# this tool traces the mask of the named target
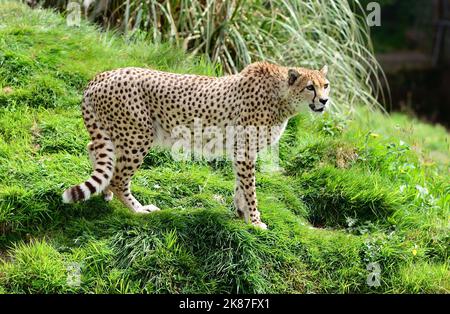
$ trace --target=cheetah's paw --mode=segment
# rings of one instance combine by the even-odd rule
[[[138,213],[143,213],[145,214],[160,210],[157,206],[153,205],[145,205],[147,206],[143,206],[137,210],[135,211]]]
[[[113,198],[114,195],[113,192],[109,191],[109,192],[103,194],[103,197],[106,202],[110,202]]]
[[[255,227],[263,230],[267,230],[267,225],[265,223],[261,222],[254,222],[256,223],[252,223]]]

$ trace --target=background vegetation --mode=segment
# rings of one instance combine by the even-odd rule
[[[269,227],[267,231],[257,230],[234,217],[232,205],[233,175],[228,161],[175,163],[167,152],[152,151],[134,180],[133,191],[143,203],[154,203],[164,210],[145,216],[133,215],[116,200],[109,204],[97,197],[81,204],[65,205],[60,202],[63,189],[84,180],[91,172],[85,145],[89,141],[78,109],[83,88],[96,72],[123,66],[142,66],[178,72],[217,75],[221,72],[204,59],[191,58],[168,44],[150,44],[136,38],[123,39],[108,32],[101,33],[84,22],[77,28],[68,27],[63,17],[45,10],[31,10],[15,2],[0,3],[0,291],[6,293],[163,293],[229,293],[233,292],[268,293],[338,293],[449,292],[449,207],[450,203],[449,166],[449,135],[443,128],[430,126],[397,114],[390,117],[361,108],[358,115],[347,117],[343,115],[299,116],[291,120],[281,142],[281,172],[264,172],[262,165],[258,174],[257,187],[262,217]],[[380,286],[367,285],[368,265],[375,262],[381,266]],[[70,285],[68,267],[75,262],[81,266],[81,285]]]
[[[117,1],[99,0],[101,1],[85,1],[82,10],[86,19],[95,22],[103,28],[122,34],[129,40],[137,39],[154,43],[169,43],[194,56],[199,56],[219,67],[219,71],[227,74],[238,72],[245,66],[254,61],[265,60],[289,66],[302,66],[319,69],[325,64],[333,65],[330,75],[339,83],[334,86],[335,90],[336,111],[344,112],[352,109],[356,102],[371,107],[377,107],[376,97],[384,98],[381,85],[384,80],[383,74],[373,54],[369,38],[369,31],[364,19],[354,13],[354,9],[359,8],[359,1],[354,1],[350,4],[345,0],[329,2],[322,0],[299,1],[295,0],[255,0],[251,1],[237,0],[142,0]],[[60,7],[62,13],[70,15],[71,10],[66,11],[65,1],[48,0],[41,3],[45,6]]]

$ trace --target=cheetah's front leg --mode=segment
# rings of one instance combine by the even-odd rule
[[[267,225],[261,221],[259,212],[257,209],[256,188],[255,171],[255,161],[249,160],[243,161],[235,161],[234,165],[236,176],[236,184],[234,202],[238,214],[243,217],[246,222],[250,221],[255,226],[263,229],[267,229]]]

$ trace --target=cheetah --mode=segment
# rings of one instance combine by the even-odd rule
[[[235,175],[234,203],[237,215],[258,228],[266,229],[267,225],[261,221],[260,213],[257,208],[255,171],[256,153],[278,141],[286,126],[288,120],[307,106],[314,112],[323,112],[327,104],[330,90],[326,65],[319,70],[313,70],[297,67],[285,67],[266,62],[256,62],[245,67],[240,73],[221,77],[214,77],[171,73],[149,69],[133,67],[123,68],[100,73],[88,84],[83,96],[82,115],[91,140],[87,147],[93,168],[92,176],[85,182],[67,189],[63,195],[63,202],[70,203],[89,199],[93,194],[102,193],[105,200],[109,201],[115,196],[127,207],[137,213],[149,213],[160,209],[154,205],[142,205],[130,192],[131,179],[151,147],[160,146],[169,147],[175,143],[170,131],[184,125],[193,135],[195,119],[200,119],[202,131],[214,126],[225,134],[228,127],[242,127],[269,128],[268,136],[256,140],[256,149],[250,150],[251,134],[238,144],[237,138],[242,132],[230,135],[232,144],[229,148]]]

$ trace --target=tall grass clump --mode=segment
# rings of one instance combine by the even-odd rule
[[[361,7],[357,0],[350,3],[346,0],[333,1],[315,0],[308,1],[288,0],[257,0],[253,1],[233,0],[145,0],[105,1],[84,1],[84,13],[88,18],[101,24],[106,28],[121,31],[128,38],[148,39],[156,43],[168,42],[189,52],[193,55],[201,56],[222,68],[225,73],[236,73],[251,62],[264,60],[289,66],[303,66],[317,69],[324,64],[331,65],[330,79],[333,87],[334,108],[339,112],[353,111],[354,104],[362,104],[371,107],[380,107],[376,97],[382,96],[381,84],[385,79],[382,71],[374,56],[367,24],[364,17],[355,14],[354,6]]]
[[[28,244],[21,243],[14,246],[11,253],[14,258],[11,263],[5,263],[0,259],[0,285],[6,287],[10,292],[19,293],[69,293],[75,290],[68,284],[67,277],[67,267],[68,263],[64,260],[64,256],[47,243],[39,240],[35,240]]]

